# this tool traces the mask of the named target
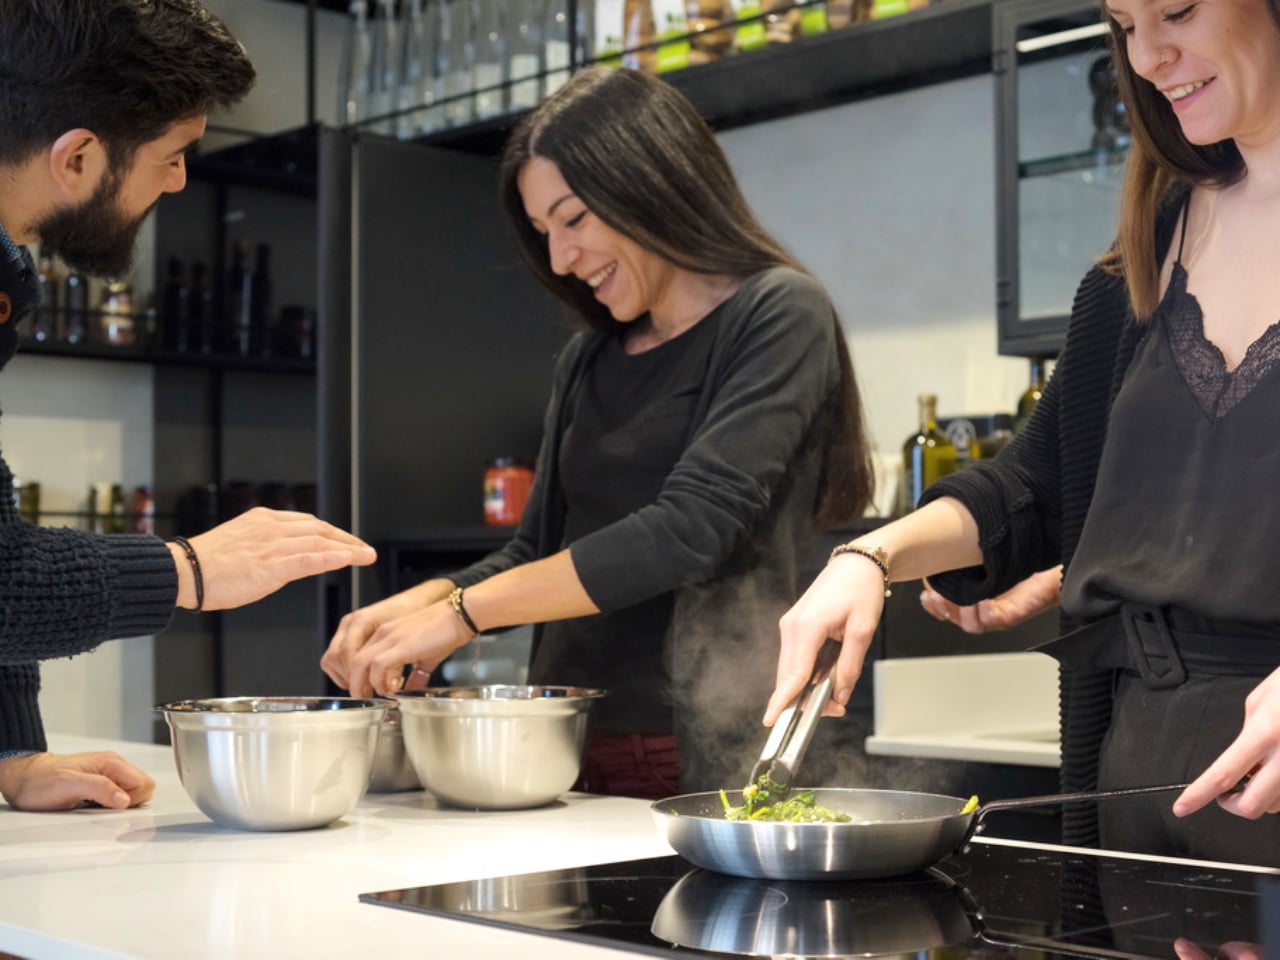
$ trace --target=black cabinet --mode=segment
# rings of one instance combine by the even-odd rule
[[[317,479],[316,398],[319,387],[313,348],[304,331],[314,318],[318,295],[318,207],[315,176],[318,130],[309,128],[191,159],[187,189],[163,197],[156,210],[156,277],[162,287],[170,259],[204,264],[211,293],[212,331],[224,334],[229,307],[226,282],[232,251],[238,243],[252,253],[260,243],[270,248],[271,296],[267,330],[278,330],[283,315],[305,317],[303,340],[288,344],[256,337],[252,355],[236,355],[224,335],[182,352],[164,351],[165,325],[176,320],[160,311],[154,349],[154,472],[159,534],[198,533],[254,504],[312,509]],[[157,642],[154,656],[156,702],[213,695],[302,695],[323,693],[326,685],[317,663],[323,650],[314,581],[302,581],[242,609],[206,614],[178,613],[171,629]]]
[[[1096,3],[1086,0],[1007,0],[994,7],[997,167],[997,302],[1000,353],[1044,357],[1060,350],[1072,299],[1078,282],[1113,240],[1127,136],[1108,65],[1107,34]]]
[[[323,515],[378,545],[427,537],[432,530],[480,527],[483,521],[483,473],[488,462],[503,455],[531,459],[536,455],[555,355],[573,329],[563,308],[534,280],[510,238],[499,208],[496,161],[486,157],[345,131],[325,131],[322,137],[321,218],[324,287],[321,297],[320,495]],[[392,589],[380,567],[359,573],[348,602],[359,606],[383,597]],[[330,577],[330,611],[346,608],[347,575]]]

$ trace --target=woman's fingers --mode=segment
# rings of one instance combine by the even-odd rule
[[[763,722],[769,727],[811,680],[818,654],[829,637],[842,640],[842,649],[834,669],[833,697],[824,710],[824,715],[841,716],[860,675],[865,654],[883,608],[884,579],[876,566],[856,554],[833,559],[796,604],[780,619],[780,649],[774,691],[766,706]]]

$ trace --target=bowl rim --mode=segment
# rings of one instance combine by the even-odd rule
[[[190,715],[261,716],[363,710],[388,710],[395,707],[395,702],[388,698],[362,698],[327,696],[237,696],[200,698],[173,701],[154,706],[152,711],[168,714]],[[272,709],[256,710],[251,706],[260,703],[273,705]],[[226,709],[227,706],[249,704],[251,709]]]
[[[565,685],[519,684],[482,684],[465,686],[429,687],[424,689],[398,692],[390,695],[397,701],[403,703],[448,702],[525,702],[530,703],[547,701],[561,703],[574,700],[593,700],[607,696],[608,692],[600,689]]]

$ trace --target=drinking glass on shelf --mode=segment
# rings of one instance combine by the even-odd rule
[[[447,54],[444,66],[446,109],[446,115],[449,126],[459,126],[472,122],[475,116],[475,102],[473,82],[474,48],[472,42],[472,0],[446,0],[442,24],[441,43],[446,46]]]
[[[545,0],[543,7],[542,33],[544,66],[543,96],[550,96],[569,79],[571,68],[571,49],[569,31],[568,0]],[[579,8],[591,5],[584,2],[578,4]]]
[[[511,112],[533,109],[540,99],[544,59],[542,11],[543,0],[508,0],[507,65],[509,88],[508,108]]]
[[[338,85],[338,123],[342,125],[352,125],[368,116],[369,102],[369,82],[372,39],[368,23],[368,9],[366,0],[350,0],[349,13],[339,66]]]
[[[440,115],[441,108],[436,105],[436,53],[439,19],[437,12],[442,0],[434,0],[424,11],[424,0],[405,0],[399,32],[400,46],[397,71],[398,107],[401,112],[397,125],[398,136],[402,139],[410,139],[420,134],[432,132],[443,125]]]
[[[395,0],[377,0],[378,15],[375,21],[370,49],[369,80],[369,104],[368,117],[375,118],[371,128],[379,133],[390,134],[395,132],[396,121],[388,115],[393,113],[397,104],[396,56],[399,50],[395,9]]]
[[[504,29],[503,3],[517,0],[472,0],[474,55],[473,80],[475,91],[475,115],[478,120],[490,119],[506,113],[505,76],[507,39]]]

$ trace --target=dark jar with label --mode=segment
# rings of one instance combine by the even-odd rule
[[[534,473],[531,467],[512,458],[498,458],[490,463],[484,473],[484,504],[485,524],[495,526],[513,526],[519,522],[529,497],[532,486]]]

